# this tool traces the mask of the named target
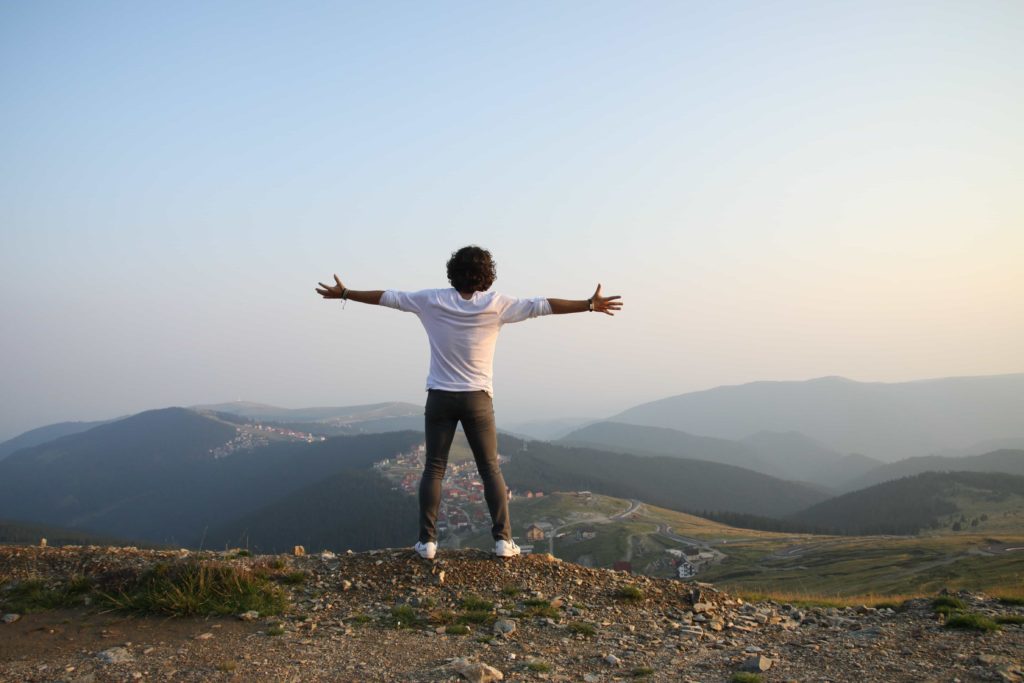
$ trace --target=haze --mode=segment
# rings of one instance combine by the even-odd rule
[[[498,421],[608,415],[641,402],[721,384],[834,375],[880,381],[1024,371],[1024,4],[1012,1],[907,3],[528,3],[520,5],[252,3],[5,3],[0,6],[0,379],[0,439],[49,422],[106,418],[150,408],[243,399],[296,407],[422,399],[428,348],[416,317],[387,309],[322,301],[312,289],[336,271],[353,289],[445,287],[444,262],[452,249],[473,242],[493,250],[498,264],[497,290],[515,295],[587,298],[598,281],[627,302],[620,316],[555,316],[506,327],[499,342],[495,384]]]

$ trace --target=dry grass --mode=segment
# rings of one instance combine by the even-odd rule
[[[894,609],[907,600],[919,598],[929,598],[934,596],[928,593],[896,594],[889,595],[879,594],[843,595],[788,591],[765,591],[745,592],[741,591],[737,594],[745,600],[753,602],[764,601],[769,601],[800,606],[845,607],[854,607],[863,605],[877,608],[888,607]]]

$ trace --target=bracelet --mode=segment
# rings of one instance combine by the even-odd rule
[[[347,294],[348,290],[347,288],[343,288],[341,293],[341,297],[343,300],[347,300]]]
[[[590,312],[592,312],[596,309],[594,309],[594,304],[593,297],[592,297],[588,299],[588,307]]]

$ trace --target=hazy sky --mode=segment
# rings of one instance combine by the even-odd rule
[[[312,289],[334,272],[356,289],[442,287],[447,254],[468,242],[489,247],[499,263],[496,289],[512,295],[587,298],[598,280],[627,303],[617,318],[589,314],[533,320],[505,328],[497,349],[495,390],[499,421],[610,414],[639,402],[720,384],[833,375],[882,381],[1024,371],[1024,3],[1020,2],[884,2],[625,3],[1,2],[0,21],[0,439],[55,420],[104,418],[154,407],[242,399],[294,406],[422,399],[429,351],[417,318],[388,309],[322,301]]]

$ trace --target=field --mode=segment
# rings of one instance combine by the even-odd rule
[[[714,554],[714,559],[701,567],[695,579],[710,582],[737,593],[841,599],[857,596],[901,596],[933,593],[942,588],[980,590],[1002,595],[1021,595],[1024,584],[1024,537],[1018,515],[989,514],[989,520],[979,524],[986,533],[933,532],[916,536],[875,536],[857,537],[786,534],[739,529],[683,513],[604,496],[581,497],[571,494],[554,494],[538,499],[512,501],[514,535],[525,545],[525,528],[538,520],[550,523],[559,537],[553,540],[554,556],[589,566],[608,567],[620,560],[630,561],[635,572],[664,577],[674,576],[676,571],[667,549],[682,549],[689,555],[701,550]],[[485,532],[463,540],[462,546],[486,548],[491,544],[489,533]],[[549,540],[535,542],[535,552],[548,552]],[[595,537],[583,539],[577,530],[593,530]]]

